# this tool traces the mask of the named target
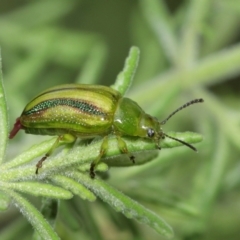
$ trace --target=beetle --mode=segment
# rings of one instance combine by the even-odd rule
[[[43,161],[62,143],[73,143],[77,138],[86,139],[92,139],[98,136],[103,138],[98,156],[91,164],[90,169],[90,174],[91,178],[95,178],[95,167],[106,153],[108,149],[108,139],[109,135],[115,135],[117,140],[118,146],[120,151],[125,154],[129,154],[127,146],[121,136],[130,136],[151,139],[155,142],[156,148],[160,149],[160,140],[166,137],[170,138],[183,144],[196,151],[196,148],[190,144],[181,140],[170,136],[163,132],[162,127],[173,115],[182,109],[194,104],[203,102],[203,99],[196,99],[186,103],[174,111],[164,120],[160,122],[157,118],[153,117],[145,112],[137,103],[130,99],[122,96],[118,91],[106,86],[99,85],[79,84],[65,84],[47,89],[38,95],[26,105],[20,117],[17,118],[13,128],[8,136],[11,140],[22,128],[27,134],[48,135],[57,135],[58,137],[53,145],[47,153],[40,159],[36,165],[36,175],[42,166]],[[130,158],[134,164],[134,157],[130,155]]]

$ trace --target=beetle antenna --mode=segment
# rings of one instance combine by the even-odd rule
[[[181,110],[187,107],[196,103],[201,103],[205,101],[201,98],[199,99],[195,99],[186,103],[177,109],[169,115],[166,119],[161,122],[159,123],[163,125],[171,118],[171,117]]]
[[[179,139],[172,137],[164,133],[164,137],[165,136],[176,141],[181,143],[186,146],[197,152],[197,149],[195,147],[188,143]]]

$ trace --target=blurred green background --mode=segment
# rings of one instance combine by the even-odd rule
[[[194,131],[202,134],[205,140],[196,146],[199,151],[198,155],[184,147],[162,150],[159,158],[143,166],[111,169],[108,181],[114,186],[167,220],[175,232],[175,239],[187,240],[202,239],[224,239],[238,240],[240,235],[240,173],[239,151],[240,147],[240,103],[239,99],[240,89],[240,2],[236,0],[199,0],[187,1],[127,0],[103,1],[69,0],[14,1],[0,0],[0,41],[5,89],[9,112],[10,129],[27,102],[39,92],[57,84],[78,82],[87,83],[113,84],[117,75],[121,70],[131,45],[139,46],[141,53],[139,65],[133,84],[128,95],[142,106],[149,113],[163,119],[177,107],[191,99],[201,97],[205,100],[204,104],[191,107],[175,117],[164,127],[165,131]],[[100,201],[89,203],[76,197],[70,201],[62,201],[56,229],[62,239],[127,239],[162,239],[154,230],[135,221],[127,219]],[[0,239],[14,239],[20,235],[25,239],[31,239],[32,229],[30,225],[14,207],[0,215],[1,230]],[[26,135],[22,132],[8,145],[8,156],[9,160],[31,146],[33,142],[40,142],[47,137]],[[39,199],[29,199],[37,205]]]

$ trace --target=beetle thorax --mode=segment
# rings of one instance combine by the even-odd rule
[[[145,113],[141,107],[135,102],[130,99],[126,98],[121,98],[118,103],[114,117],[113,126],[116,132],[117,132],[122,135],[135,136],[143,138],[147,138],[154,139],[156,142],[159,138],[160,124],[158,120],[156,118],[149,115]]]

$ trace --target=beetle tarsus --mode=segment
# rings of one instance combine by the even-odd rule
[[[135,163],[135,156],[131,155],[130,158],[130,159],[134,165]]]
[[[95,164],[93,163],[91,163],[90,170],[90,176],[93,180],[95,177],[95,171],[94,173]]]
[[[36,165],[36,169],[35,174],[39,174],[38,173],[39,168],[42,168],[42,164],[44,160],[45,161],[48,156],[47,153],[41,160],[40,159]]]

